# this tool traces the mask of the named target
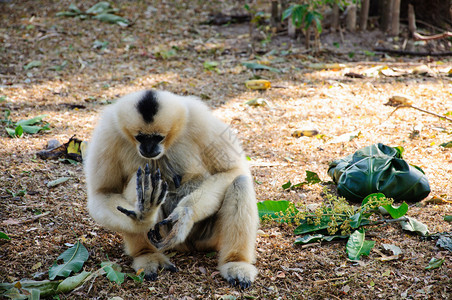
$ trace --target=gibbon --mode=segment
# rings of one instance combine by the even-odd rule
[[[207,106],[199,99],[188,96],[179,96],[169,92],[148,90],[137,92],[124,96],[105,109],[92,135],[85,164],[88,202],[88,209],[93,219],[108,229],[122,233],[126,253],[133,257],[133,268],[137,270],[144,269],[146,280],[156,280],[158,268],[163,268],[173,271],[178,270],[162,252],[169,249],[184,251],[198,250],[205,251],[218,251],[220,273],[230,284],[245,288],[249,287],[257,275],[257,270],[254,265],[256,235],[259,223],[252,177],[239,141],[228,126],[212,115]]]

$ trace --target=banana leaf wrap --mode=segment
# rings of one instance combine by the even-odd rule
[[[386,197],[395,199],[393,201],[405,201],[414,202],[419,201],[427,197],[430,192],[430,186],[426,175],[420,168],[409,164],[403,159],[400,152],[395,148],[379,143],[365,147],[342,159],[335,160],[329,164],[328,174],[337,185],[339,195],[350,201],[360,203],[368,195],[374,193],[383,193]]]

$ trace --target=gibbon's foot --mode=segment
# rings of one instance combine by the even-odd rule
[[[145,254],[141,256],[134,258],[133,266],[135,270],[143,269],[145,273],[144,279],[151,281],[155,281],[158,276],[158,268],[162,268],[171,272],[177,272],[178,270],[176,266],[172,263],[170,261],[164,254],[160,253],[148,253],[150,254]]]
[[[254,280],[257,274],[257,269],[252,265],[248,263],[244,262],[230,262],[223,265],[219,266],[220,274],[233,286],[237,286],[243,289],[249,288]]]
[[[154,229],[149,232],[148,237],[150,237],[150,241],[155,244],[156,247],[163,251],[170,249],[179,244],[184,242],[186,238],[191,230],[194,224],[193,217],[193,211],[191,207],[176,207],[172,213],[165,219],[155,225]],[[170,223],[174,224],[169,234],[161,241],[160,231],[159,227]]]
[[[144,279],[150,281],[156,281],[158,277],[158,274],[155,272],[147,272],[149,273],[145,273]],[[164,269],[167,270],[171,272],[178,272],[178,268],[174,265],[173,264],[166,266],[165,265]]]
[[[160,171],[158,168],[154,174],[152,175],[148,164],[146,164],[144,171],[144,177],[140,166],[137,172],[137,200],[135,210],[129,210],[119,206],[116,208],[121,212],[134,219],[141,220],[145,219],[150,213],[154,213],[156,209],[158,209],[159,205],[163,203],[166,197],[168,186],[166,182],[162,180]]]

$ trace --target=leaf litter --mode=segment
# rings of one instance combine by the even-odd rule
[[[269,44],[283,60],[267,63],[250,50],[249,24],[231,24],[227,26],[209,26],[200,24],[212,12],[243,9],[231,1],[200,4],[182,1],[144,2],[115,1],[121,17],[134,21],[133,26],[122,27],[97,20],[57,17],[56,13],[68,10],[71,1],[46,1],[38,12],[31,2],[12,1],[0,4],[0,39],[5,50],[0,52],[1,70],[0,82],[1,110],[11,110],[16,120],[25,120],[44,113],[51,130],[13,139],[3,129],[0,138],[0,176],[2,204],[0,230],[12,240],[0,239],[0,273],[4,282],[13,282],[48,271],[67,243],[73,243],[80,238],[90,254],[83,271],[97,271],[101,262],[112,259],[127,272],[132,272],[130,259],[123,254],[120,235],[101,228],[87,214],[83,169],[81,164],[64,164],[56,160],[42,160],[35,155],[51,140],[68,141],[75,133],[81,141],[88,141],[100,111],[118,96],[144,88],[167,89],[176,93],[202,96],[217,116],[237,130],[250,161],[258,200],[286,200],[301,206],[323,202],[321,184],[304,185],[296,189],[282,190],[281,186],[288,181],[303,182],[308,169],[327,179],[327,163],[376,142],[405,147],[405,157],[427,173],[432,189],[431,195],[452,201],[452,151],[444,146],[452,140],[449,121],[414,110],[397,110],[388,118],[394,108],[383,105],[392,95],[399,94],[413,99],[412,105],[447,116],[452,112],[450,97],[452,86],[446,70],[452,69],[450,60],[384,57],[377,61],[354,62],[341,55],[327,54],[315,58],[304,52],[303,45],[278,36]],[[84,298],[210,298],[236,299],[242,297],[262,299],[285,298],[384,298],[401,297],[446,299],[450,294],[451,254],[431,241],[421,239],[415,234],[407,234],[394,225],[377,228],[365,238],[377,243],[397,245],[404,253],[403,259],[384,262],[377,259],[380,255],[372,251],[358,263],[348,262],[343,241],[294,246],[295,238],[291,224],[264,224],[257,239],[257,256],[258,278],[250,290],[242,291],[229,287],[216,270],[216,258],[202,253],[175,253],[172,259],[180,269],[178,273],[161,272],[157,282],[138,283],[127,278],[121,285],[111,284],[106,277],[99,277],[66,296],[71,299]],[[448,232],[451,225],[442,218],[452,214],[451,203],[433,204],[423,206],[411,205],[408,215],[427,225],[430,232]],[[285,89],[248,90],[243,82],[255,80],[255,75]],[[295,130],[313,126],[322,134],[291,137]],[[51,179],[71,177],[69,181],[50,189],[46,185]],[[264,99],[273,105],[252,107],[245,103],[251,99]],[[89,1],[76,7],[83,12],[93,6],[96,1]],[[410,133],[419,123],[424,126],[420,134],[411,138]],[[429,66],[428,76],[413,69],[420,65]],[[349,78],[346,73],[372,74],[363,78]],[[216,61],[219,65],[205,68],[203,61]],[[95,41],[102,41],[106,48],[93,48]],[[87,109],[69,109],[67,105],[83,105]],[[432,270],[425,270],[432,258],[436,258]],[[273,50],[262,48],[255,47],[264,53]],[[335,136],[344,139],[336,143]],[[26,220],[15,223],[6,220]]]

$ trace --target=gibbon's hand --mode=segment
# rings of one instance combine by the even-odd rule
[[[140,166],[137,172],[137,200],[134,211],[126,209],[120,206],[116,207],[119,211],[132,218],[140,221],[144,219],[155,212],[164,201],[166,197],[168,186],[166,182],[161,179],[161,174],[159,169],[152,175],[148,164],[146,164],[144,171],[144,177]]]
[[[167,218],[160,222],[155,225],[154,230],[151,230],[148,235],[152,243],[154,243],[156,247],[163,251],[170,249],[179,244],[184,242],[186,238],[191,230],[194,224],[193,217],[193,210],[191,207],[177,206],[171,214]],[[170,232],[162,242],[161,239],[159,227],[170,223],[174,224]]]

